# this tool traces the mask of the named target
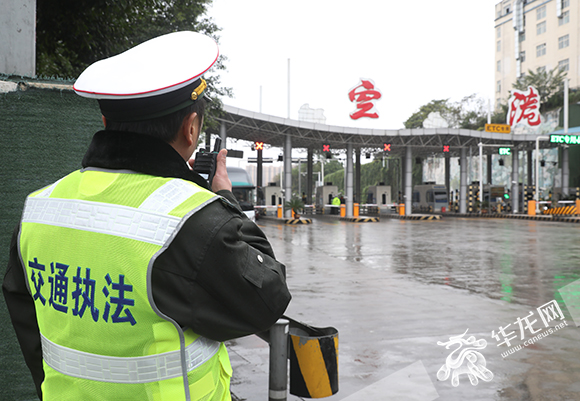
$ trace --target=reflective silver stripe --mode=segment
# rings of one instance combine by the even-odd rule
[[[23,214],[22,222],[38,223],[118,236],[137,240],[162,246],[171,235],[180,222],[180,218],[118,205],[97,202],[52,198],[44,198],[28,197]]]
[[[173,378],[182,377],[180,350],[156,355],[139,357],[114,357],[88,353],[76,350],[55,344],[41,334],[42,350],[44,362],[53,369],[63,374],[79,378],[105,382],[122,383],[145,383]],[[200,336],[191,344],[185,348],[187,367],[188,371],[194,370],[206,362],[216,354],[220,347],[220,343]]]
[[[145,210],[153,212],[166,214],[182,203],[190,197],[201,190],[195,186],[184,181],[176,179],[173,179],[160,187],[151,194],[139,207],[140,210]]]

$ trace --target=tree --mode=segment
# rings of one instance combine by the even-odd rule
[[[443,118],[447,119],[451,112],[451,107],[449,103],[449,99],[442,99],[440,100],[433,100],[427,104],[420,107],[418,111],[411,115],[404,123],[405,128],[409,129],[418,128],[423,128],[423,123],[428,116],[432,112],[439,112]]]
[[[540,99],[540,109],[542,112],[546,111],[546,106],[550,97],[562,91],[564,79],[568,73],[558,67],[557,67],[547,72],[545,68],[538,67],[535,72],[528,70],[528,73],[519,78],[513,85],[513,89],[523,90],[527,90],[528,86],[534,87],[538,92]]]
[[[194,30],[214,37],[219,28],[208,19],[203,17],[211,0],[61,0],[57,1],[37,0],[37,74],[65,78],[73,78],[79,75],[87,66],[96,61],[119,53],[155,36],[180,30]]]
[[[218,33],[220,29],[208,18],[204,16],[212,0],[37,0],[37,75],[70,79],[75,78],[89,65],[96,61],[122,52],[152,38],[169,33],[184,30],[191,30],[205,34],[219,42]],[[231,96],[231,89],[222,87],[218,74],[206,75],[209,96],[214,100],[208,105],[208,117],[205,121],[206,127],[216,128],[217,123],[215,117],[222,113],[222,104],[218,96]],[[225,57],[221,55],[211,70],[216,71],[225,70]]]
[[[449,99],[439,100],[433,100],[427,104],[420,107],[419,111],[415,112],[405,123],[405,128],[422,128],[425,120],[431,112],[439,112],[448,124],[449,128],[459,128],[475,130],[482,130],[487,122],[487,106],[485,100],[472,93],[472,95],[466,96],[458,102],[450,102]],[[492,122],[505,122],[507,110],[499,108],[492,113]]]

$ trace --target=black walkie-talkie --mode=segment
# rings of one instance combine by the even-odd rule
[[[213,151],[210,151],[209,144],[204,150],[203,148],[198,152],[196,154],[193,169],[195,171],[208,181],[210,188],[211,188],[213,178],[216,172],[216,168],[217,156],[220,150],[221,146],[221,139],[222,138],[218,137],[215,142]]]

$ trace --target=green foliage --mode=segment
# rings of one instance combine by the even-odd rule
[[[216,38],[217,26],[203,16],[212,0],[65,0],[59,1],[37,0],[37,58],[39,62],[37,69],[38,75],[72,78],[78,76],[82,70],[95,61],[117,54],[151,38],[164,34],[181,30],[192,30],[204,33]]]
[[[185,30],[191,30],[206,34],[219,42],[218,33],[220,29],[208,18],[204,16],[212,0],[63,0],[59,1],[37,0],[37,43],[37,76],[75,78],[89,65],[98,60],[113,56],[149,39],[168,33]],[[222,103],[217,96],[232,96],[231,89],[221,86],[220,77],[215,72],[225,70],[226,57],[220,56],[212,68],[213,74],[206,74],[208,85],[208,95],[214,100],[209,104],[205,127],[214,128],[218,125],[215,118],[222,113]]]
[[[475,93],[464,98],[457,102],[450,102],[449,99],[437,100],[433,100],[427,104],[420,107],[404,124],[406,128],[422,128],[424,122],[431,112],[439,112],[448,124],[449,128],[459,128],[475,130],[482,130],[487,122],[487,107],[486,103],[482,98],[478,98]],[[501,109],[492,114],[492,121],[500,121],[505,124],[506,119],[507,107],[505,110]]]
[[[449,99],[442,99],[440,100],[433,100],[427,104],[420,107],[419,110],[409,117],[404,123],[405,128],[410,129],[423,127],[423,123],[428,116],[432,112],[439,112],[444,119],[451,113],[451,108],[449,103]]]
[[[299,198],[298,197],[294,197],[290,200],[285,202],[285,207],[290,209],[296,214],[303,210],[304,209],[304,205],[303,201]]]
[[[558,68],[560,67],[556,67],[548,72],[543,68],[537,68],[536,73],[530,70],[513,84],[513,88],[520,90],[527,90],[528,86],[532,86],[537,90],[540,97],[540,111],[543,112],[547,110],[547,107],[549,98],[559,92],[562,92],[564,79],[568,73]]]
[[[335,159],[329,159],[331,160],[326,160],[324,164],[324,171],[325,175],[328,175],[340,170],[343,170],[344,168],[341,162]],[[316,165],[312,167],[315,172],[320,171],[320,163],[316,163]]]

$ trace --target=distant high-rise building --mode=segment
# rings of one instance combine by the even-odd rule
[[[578,0],[504,0],[496,4],[494,42],[495,40],[495,106],[507,103],[513,83],[530,70],[535,72],[539,68],[549,71],[557,67],[566,71],[569,82],[571,88],[579,86],[580,26],[580,6]]]

